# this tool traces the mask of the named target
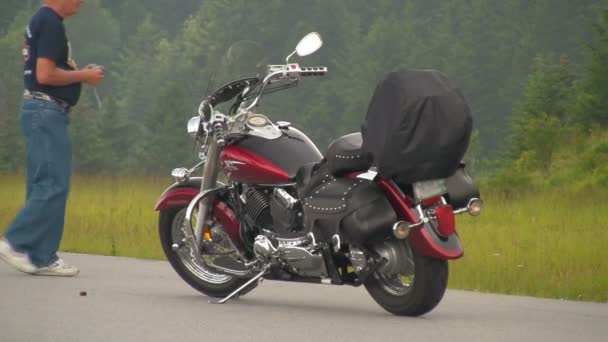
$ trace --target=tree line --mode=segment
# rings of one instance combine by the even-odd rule
[[[309,65],[327,65],[331,73],[323,80],[306,80],[297,88],[280,96],[269,96],[261,109],[273,119],[289,121],[309,134],[322,151],[333,138],[359,129],[376,82],[394,68],[432,68],[442,70],[461,87],[473,109],[476,131],[467,160],[476,173],[493,175],[504,182],[530,180],[535,173],[554,180],[570,176],[562,172],[600,174],[606,123],[607,55],[607,0],[549,0],[461,1],[415,0],[342,1],[328,0],[291,1],[197,0],[137,0],[111,1],[89,0],[76,17],[65,20],[74,54],[81,65],[96,63],[106,66],[107,80],[96,92],[88,87],[71,118],[76,170],[85,173],[163,173],[193,160],[193,143],[185,132],[185,122],[195,114],[197,103],[203,98],[227,48],[235,41],[251,40],[264,47],[268,63],[280,63],[292,51],[299,38],[311,31],[320,32],[325,42],[322,50],[300,62]],[[23,167],[23,145],[19,132],[17,115],[22,88],[20,51],[26,23],[39,1],[4,0],[0,6],[0,113],[0,170],[12,172]]]

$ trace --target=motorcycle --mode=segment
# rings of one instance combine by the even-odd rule
[[[320,35],[313,32],[304,37],[282,65],[267,65],[265,75],[234,80],[219,88],[199,104],[198,115],[188,121],[188,133],[198,141],[200,162],[192,168],[177,168],[171,172],[175,181],[160,197],[155,208],[159,213],[159,234],[164,253],[177,274],[193,288],[214,299],[213,303],[224,303],[231,298],[244,295],[260,284],[262,279],[336,285],[364,286],[378,304],[395,315],[417,316],[432,311],[443,297],[448,282],[448,260],[463,256],[463,249],[455,229],[455,214],[479,215],[482,209],[479,192],[461,165],[454,176],[404,185],[380,176],[375,166],[361,156],[362,137],[360,133],[349,134],[334,141],[324,156],[306,135],[287,122],[272,122],[267,116],[256,111],[263,95],[293,87],[303,78],[326,75],[328,68],[321,66],[306,67],[289,61],[294,54],[303,57],[314,53],[323,45]],[[232,103],[226,115],[216,109],[224,103]],[[202,177],[193,177],[194,173],[202,167]],[[225,176],[225,184],[219,181],[221,171]]]

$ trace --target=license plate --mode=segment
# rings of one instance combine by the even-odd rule
[[[415,200],[418,203],[426,199],[442,195],[447,193],[447,189],[445,179],[440,179],[436,180],[431,180],[413,183],[413,187]]]

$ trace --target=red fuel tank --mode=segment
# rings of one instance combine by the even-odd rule
[[[234,181],[249,184],[279,184],[293,182],[297,172],[302,165],[313,162],[318,162],[322,159],[322,155],[312,141],[305,134],[292,127],[282,129],[282,137],[275,139],[266,139],[254,136],[246,136],[232,143],[224,148],[220,156],[221,165],[228,178]]]

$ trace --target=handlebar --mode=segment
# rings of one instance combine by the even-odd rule
[[[311,76],[324,76],[327,72],[327,67],[319,66],[313,66],[311,67],[301,67],[300,76],[304,77]]]
[[[304,67],[300,67],[300,65],[296,63],[292,63],[285,65],[268,65],[268,73],[264,78],[260,86],[256,97],[245,110],[248,111],[258,105],[259,100],[267,85],[276,80],[285,80],[289,81],[293,84],[296,84],[300,77],[319,76],[323,76],[328,72],[327,67],[322,66]]]
[[[286,67],[283,76],[298,77],[319,76],[323,76],[328,72],[327,67],[322,66],[318,66],[302,67],[296,63],[292,63],[285,66]]]
[[[215,124],[214,128],[214,132],[215,136],[218,146],[223,147],[225,143],[225,138],[223,125],[219,122]]]

